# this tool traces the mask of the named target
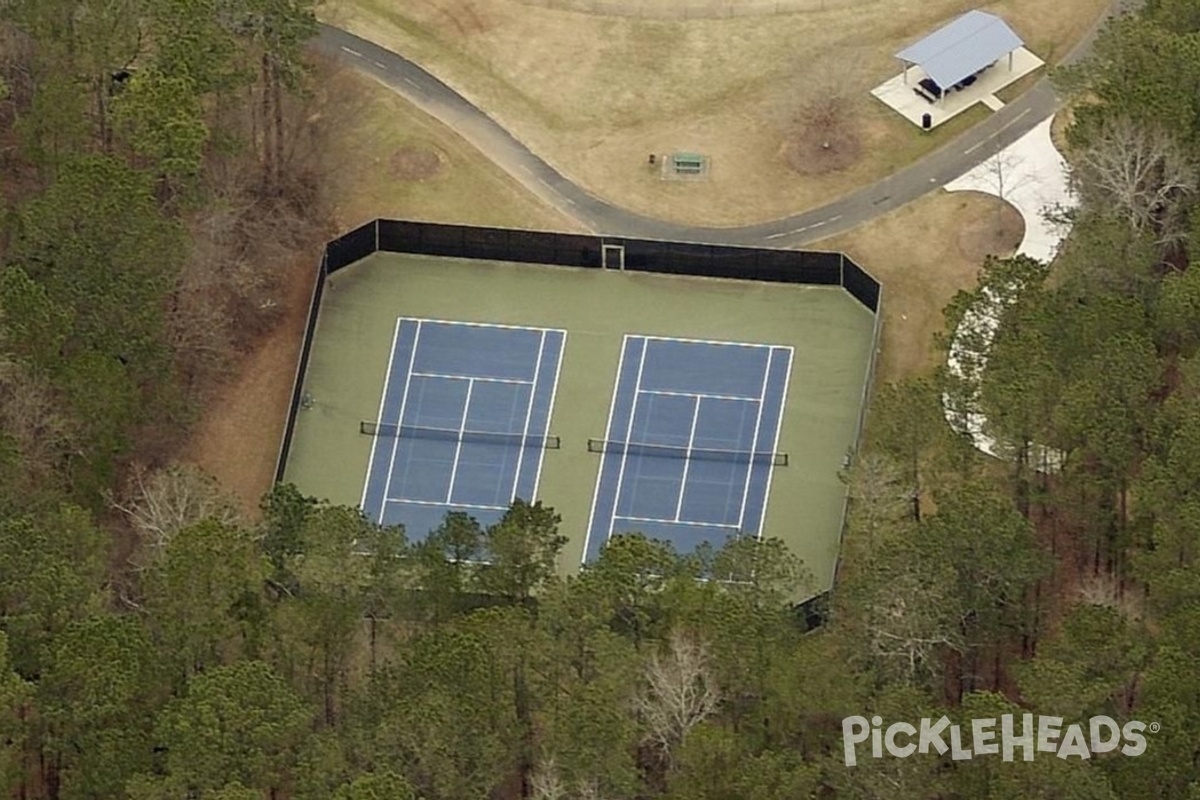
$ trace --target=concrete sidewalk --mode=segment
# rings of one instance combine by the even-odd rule
[[[1047,220],[1048,210],[1072,208],[1078,203],[1069,186],[1067,163],[1053,144],[1050,133],[1053,117],[1041,123],[1015,143],[945,186],[946,191],[975,191],[1000,197],[1019,211],[1025,223],[1025,233],[1016,252],[1047,264],[1053,261],[1070,228]],[[975,395],[987,364],[987,352],[998,328],[1002,312],[1021,290],[1011,286],[1004,296],[988,291],[977,305],[966,312],[952,339],[947,364],[950,374],[971,386]],[[969,435],[977,449],[996,458],[1006,458],[1003,446],[987,433],[987,419],[970,403],[955,408],[949,397],[943,397],[943,408],[947,421],[956,431]],[[1062,464],[1062,454],[1047,448],[1036,447],[1035,463],[1052,472]],[[968,351],[965,342],[980,342],[981,349]]]

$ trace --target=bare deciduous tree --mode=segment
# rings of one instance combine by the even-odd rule
[[[1126,118],[1119,118],[1103,125],[1091,143],[1079,155],[1071,175],[1072,186],[1084,201],[1096,208],[1112,208],[1138,233],[1152,233],[1164,243],[1178,239],[1185,230],[1181,201],[1196,191],[1198,176],[1196,168],[1175,138],[1164,130]]]
[[[1120,578],[1111,574],[1084,576],[1078,590],[1078,598],[1083,604],[1107,607],[1116,610],[1128,620],[1137,621],[1144,619],[1145,613],[1141,592],[1125,591]]]
[[[850,510],[850,524],[855,533],[855,546],[862,545],[867,553],[882,538],[896,527],[896,523],[907,516],[917,488],[911,481],[906,479],[902,469],[891,457],[875,452],[868,452],[861,455],[843,478],[847,485],[852,503]]]
[[[189,263],[177,278],[175,291],[166,315],[166,328],[169,341],[183,375],[193,386],[209,384],[209,379],[222,379],[229,369],[234,351],[232,340],[232,323],[221,287],[215,285],[219,279],[209,271],[193,268]]]
[[[647,739],[663,750],[668,758],[672,749],[681,742],[692,729],[713,714],[720,701],[720,692],[712,675],[709,664],[709,647],[702,641],[679,630],[673,631],[662,654],[654,654],[645,668],[646,685],[634,702],[648,728]]]
[[[555,760],[551,757],[540,762],[532,775],[531,784],[531,800],[603,800],[597,781],[579,779],[573,792],[561,777]]]
[[[549,758],[539,763],[532,776],[531,780],[532,800],[567,800],[568,796],[567,788],[559,776],[557,766],[553,758]]]
[[[800,174],[818,174],[845,169],[857,161],[862,150],[858,118],[858,105],[862,87],[862,72],[856,68],[835,70],[829,65],[814,75],[806,75],[793,133],[786,149],[791,166]],[[844,58],[837,63],[847,64],[850,59]]]
[[[843,135],[849,113],[850,99],[845,93],[831,86],[827,89],[818,90],[801,108],[801,117],[807,123],[810,133],[820,140],[821,149],[831,149],[835,140]]]
[[[1025,168],[1027,163],[1025,158],[1018,153],[1008,150],[1001,150],[986,160],[981,166],[987,188],[1000,199],[1012,205],[1012,194],[1038,180],[1036,174]],[[1004,206],[996,204],[997,226],[1000,222],[1006,210]]]
[[[1020,170],[1026,161],[1018,154],[1007,150],[1002,150],[992,156],[983,163],[989,186],[1000,199],[1007,200],[1011,194],[1019,188],[1027,185],[1032,179],[1031,175]]]
[[[917,683],[921,678],[937,675],[942,667],[938,654],[943,648],[963,652],[965,646],[955,624],[955,601],[946,594],[952,575],[922,575],[897,569],[877,585],[871,602],[866,605],[863,623],[869,640],[872,657],[903,680]]]
[[[327,235],[326,188],[343,179],[340,163],[329,154],[342,151],[334,143],[338,121],[364,113],[370,99],[352,74],[319,57],[313,62],[315,91],[271,99],[271,125],[275,134],[268,143],[271,192],[264,193],[254,148],[209,153],[201,178],[205,205],[190,212],[186,220],[190,238],[188,254],[178,274],[166,314],[168,335],[181,370],[193,390],[215,386],[227,377],[239,352],[248,349],[283,316],[297,269],[311,275],[310,258],[297,261],[296,253],[314,248]],[[251,141],[262,116],[252,108],[222,109],[222,123]],[[282,111],[282,120],[274,120],[275,112]]]
[[[598,783],[594,780],[580,782],[577,787],[575,800],[603,800],[601,792]]]
[[[59,460],[72,449],[77,426],[62,410],[62,405],[48,381],[34,376],[14,362],[0,360],[0,428],[12,439],[28,472],[32,475],[44,475],[54,470]]]
[[[136,530],[152,550],[159,550],[168,545],[173,535],[180,530],[205,520],[211,520],[230,525],[240,522],[241,516],[236,503],[222,492],[215,478],[192,465],[176,464],[161,470],[149,473],[143,469],[133,470],[126,502],[112,502],[113,507],[127,515]]]

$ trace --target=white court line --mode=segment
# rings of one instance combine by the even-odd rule
[[[476,382],[481,382],[507,384],[531,385],[534,381],[518,379],[498,378],[462,375],[421,372],[412,372],[411,377],[430,378],[452,380],[464,380]]]
[[[565,334],[565,329],[548,328],[492,323],[441,319],[435,318],[403,317],[406,319],[423,323],[431,323],[471,327],[496,328],[537,332],[540,331],[557,331]]]
[[[387,363],[387,372],[377,415],[377,426],[381,427],[385,404],[392,377],[392,367],[401,328],[402,318],[397,318],[392,342]],[[373,469],[378,437],[373,437],[367,467],[362,496],[359,505],[360,509],[365,509],[366,499],[369,490],[371,473]],[[408,376],[405,377],[406,385],[405,391],[407,391]],[[386,485],[383,490],[384,497],[386,501]]]
[[[425,324],[430,324],[479,328],[492,328],[497,329],[536,332],[543,335],[548,332],[557,332],[566,337],[566,329],[536,327],[504,324],[416,317],[403,317],[405,319]],[[452,375],[433,373],[414,373],[419,377],[428,377],[452,379],[468,379],[473,376]],[[504,383],[513,383],[530,384],[529,380],[473,377],[474,380]]]
[[[748,396],[739,396],[719,394],[699,393],[673,391],[665,390],[642,389],[639,393],[644,394],[686,397],[692,397],[704,399],[725,400],[752,402],[758,401],[760,398]]]
[[[650,341],[659,341],[703,344],[747,348],[770,348],[778,346],[773,344],[735,342],[673,337],[647,335],[640,337]]]
[[[767,388],[771,371],[771,363],[774,350],[772,349],[765,364],[763,380],[760,390],[758,410],[755,423],[752,441],[749,448],[751,452],[758,452],[758,440]],[[752,460],[747,466],[747,472],[744,484],[743,494],[736,528],[740,531],[744,521],[749,486],[755,465]]]
[[[613,516],[614,521],[621,520],[632,522],[637,522],[674,525],[676,524],[699,527],[719,528],[736,530],[735,526],[724,524],[681,521],[634,516],[618,515]]]
[[[547,436],[551,423],[562,364],[565,353],[566,333],[563,331],[559,346],[558,357],[548,410],[546,416],[545,427],[542,432],[543,439]],[[533,501],[537,500],[541,473],[545,452],[544,448],[539,451],[538,458],[538,464],[533,491]],[[536,384],[534,389],[536,393]]]
[[[527,407],[518,456],[510,494],[510,501],[515,500],[525,451],[528,437],[533,408],[545,345],[546,334],[544,330],[540,337],[532,385],[527,402]],[[533,503],[533,498],[529,498],[529,502]]]
[[[615,411],[615,404],[623,371],[623,365],[630,335],[626,334],[623,338],[612,396],[610,400],[610,408],[605,429],[605,441],[611,440],[613,416]],[[581,563],[586,563],[589,543],[597,506],[601,482],[604,474],[604,468],[608,455],[606,450],[601,456],[599,469],[596,480],[592,506],[585,535],[585,539]]]
[[[786,403],[792,372],[792,365],[794,349],[790,347],[781,347],[777,349],[784,350],[787,354],[787,366],[782,398],[778,414],[775,438],[772,448],[772,452],[777,452],[779,440],[784,422]],[[763,499],[761,516],[759,521],[758,530],[753,534],[760,540],[762,536],[762,529],[765,523],[771,486],[775,467],[773,458],[769,466],[766,489]]]
[[[459,431],[459,438],[456,447],[447,495],[446,504],[451,504],[453,494],[453,490],[466,428],[466,424],[469,412],[470,403],[473,390],[474,380],[472,379],[468,384],[467,391]]]
[[[701,401],[700,397],[696,397],[694,407],[693,419],[691,425],[688,442],[686,450],[685,459],[674,522],[679,522],[681,514],[682,505],[687,484],[687,478],[691,462],[691,458],[700,409]]]
[[[449,506],[453,508],[465,508],[485,510],[497,510],[502,511],[507,510],[507,506],[501,506],[461,503],[447,503],[439,501],[429,501],[399,498],[386,498],[384,502],[389,503],[444,507]]]
[[[403,424],[404,414],[409,389],[411,385],[410,378],[419,344],[422,323],[417,320],[417,328],[414,337],[413,345],[408,366],[406,371],[405,386],[402,397],[397,425],[398,427]],[[385,499],[390,492],[390,488],[396,459],[397,448],[401,437],[398,436],[394,439],[387,477],[383,491]],[[379,524],[383,525],[383,513],[386,503],[381,507]]]
[[[633,401],[625,436],[623,441],[627,443],[631,440],[632,430],[638,406],[638,399],[648,347],[648,343],[643,336],[643,347],[639,361],[633,396]],[[627,463],[628,447],[624,447],[621,457],[621,464],[619,472],[613,509],[614,516],[619,505],[621,488]],[[610,540],[615,522],[615,518],[610,518],[610,525],[606,541]]]

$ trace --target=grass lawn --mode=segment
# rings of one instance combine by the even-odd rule
[[[1005,104],[1011,103],[1031,88],[1040,80],[1045,77],[1045,70],[1043,68],[1025,76],[1012,83],[994,94],[999,100]]]
[[[330,189],[340,230],[347,230],[373,218],[404,218],[445,222],[566,231],[582,230],[576,223],[544,205],[453,131],[416,108],[383,85],[350,69],[339,70],[326,90],[340,98],[338,114],[354,122],[336,131],[334,144],[336,169],[331,172]]]
[[[676,221],[712,225],[734,225],[780,217],[825,203],[890,173],[948,141],[988,113],[979,107],[967,117],[925,135],[867,94],[869,89],[897,71],[892,53],[976,4],[955,0],[895,0],[791,14],[710,20],[662,21],[600,16],[549,9],[512,0],[327,0],[322,18],[417,60],[483,108],[537,152],[595,194],[632,209]],[[847,97],[844,123],[861,141],[861,157],[846,170],[802,177],[788,165],[785,146],[797,136],[796,114],[809,98],[833,91]],[[981,6],[1004,17],[1039,56],[1054,64],[1087,30],[1107,5],[1106,0],[1004,0]],[[712,157],[711,179],[703,182],[660,181],[643,168],[649,153],[665,154],[676,150],[699,151]]]

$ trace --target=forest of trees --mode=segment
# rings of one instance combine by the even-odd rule
[[[1075,107],[1067,138],[1079,208],[1069,213],[1074,232],[1052,269],[1022,258],[988,260],[977,290],[961,293],[947,310],[947,331],[990,289],[1007,302],[982,383],[966,386],[941,372],[875,388],[867,444],[844,476],[852,497],[839,579],[815,631],[789,602],[813,584],[778,540],[742,540],[684,557],[640,536],[617,537],[587,571],[563,578],[555,564],[566,537],[552,508],[518,502],[491,528],[454,513],[423,542],[279,485],[250,519],[213,479],[171,459],[206,395],[272,318],[273,263],[325,226],[320,157],[322,131],[309,107],[320,73],[304,46],[316,29],[311,0],[5,0],[0,3],[0,134],[4,211],[0,259],[0,797],[76,800],[477,800],[791,800],[1026,800],[1200,800],[1200,276],[1189,267],[1200,218],[1200,1],[1162,0],[1107,27],[1088,60],[1054,76]],[[1159,724],[1143,755],[953,761],[948,754],[843,762],[842,719],[856,715],[911,722],[944,715],[957,721],[1028,712],[1084,721],[1095,714]],[[975,402],[1012,457],[988,460],[944,423],[943,393]]]

